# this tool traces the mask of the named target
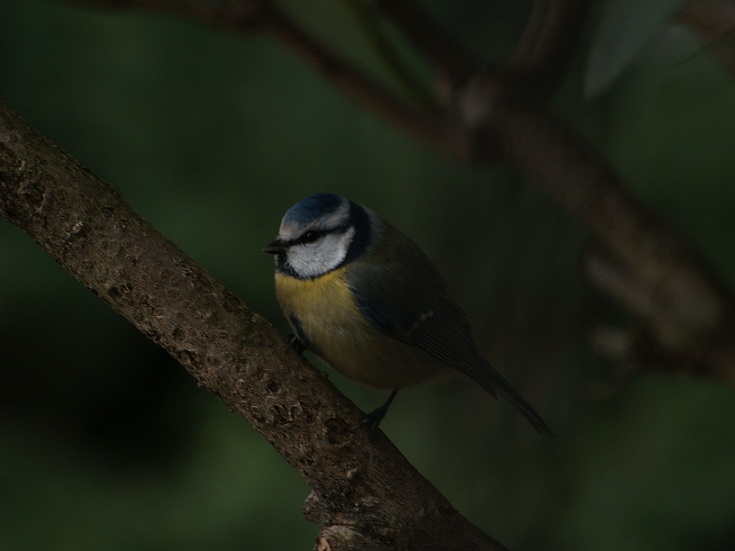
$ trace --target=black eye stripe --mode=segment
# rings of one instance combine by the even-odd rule
[[[348,230],[351,224],[346,223],[336,227],[328,229],[321,229],[309,230],[289,242],[288,245],[293,245],[306,244],[314,242],[328,234],[334,234],[341,233]]]
[[[298,238],[298,242],[303,243],[307,243],[315,241],[321,237],[326,233],[322,231],[311,230],[306,232]]]

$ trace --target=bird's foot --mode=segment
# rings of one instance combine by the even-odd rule
[[[370,412],[364,413],[361,419],[361,425],[367,428],[371,431],[375,430],[379,427],[380,423],[384,417],[387,410],[388,409],[381,406]]]
[[[305,351],[307,347],[299,337],[295,334],[288,334],[286,339],[290,347],[296,351],[297,353],[301,353]]]
[[[388,409],[396,395],[397,389],[392,391],[385,403],[379,407],[368,413],[363,414],[361,421],[361,425],[367,427],[370,431],[377,429],[385,416]]]

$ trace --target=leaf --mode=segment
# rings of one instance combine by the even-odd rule
[[[642,2],[638,0],[607,0],[603,6],[599,23],[590,50],[584,84],[585,95],[589,98],[600,93],[611,84],[632,64],[681,4],[684,0],[650,0]]]

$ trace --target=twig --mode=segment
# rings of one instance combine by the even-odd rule
[[[350,12],[370,45],[386,69],[395,80],[410,96],[411,100],[429,106],[432,102],[432,96],[426,88],[426,84],[418,79],[401,59],[395,48],[388,39],[381,25],[383,21],[372,5],[368,5],[362,0],[343,0],[342,2]]]
[[[424,9],[412,0],[378,0],[376,3],[381,10],[404,35],[419,53],[441,72],[449,75],[452,80],[461,80],[469,75],[477,68],[477,64],[466,51],[425,13]]]
[[[229,4],[219,3],[209,3],[192,1],[166,0],[65,0],[67,3],[87,8],[92,7],[112,9],[140,9],[148,12],[171,13],[192,20],[233,29],[244,29],[257,26],[272,7],[271,3],[267,0],[240,0]]]
[[[587,13],[588,0],[536,0],[524,31],[505,68],[513,81],[514,88],[530,100],[549,100],[566,73],[579,43]]]
[[[234,0],[229,4],[201,4],[197,2],[169,0],[74,0],[73,4],[122,9],[140,9],[157,12],[165,12],[236,31],[246,31],[257,30],[271,35],[294,52],[327,80],[345,92],[355,100],[404,131],[443,150],[449,150],[461,155],[456,149],[457,142],[447,138],[448,134],[444,122],[429,110],[413,108],[402,102],[372,79],[338,57],[314,36],[304,30],[284,12],[268,0]]]
[[[447,138],[446,127],[434,113],[410,107],[396,98],[373,80],[336,56],[314,37],[305,31],[283,12],[272,9],[260,28],[267,32],[289,47],[326,79],[363,105],[408,133],[441,149],[453,149],[455,144]]]
[[[715,48],[724,66],[731,74],[735,75],[735,40],[733,40],[733,31],[735,27],[735,3],[730,0],[691,0],[683,5],[677,13],[677,19],[693,28],[712,43],[719,41],[719,45]]]

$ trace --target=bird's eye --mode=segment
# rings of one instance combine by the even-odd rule
[[[300,240],[305,243],[313,242],[313,241],[317,240],[320,236],[320,232],[315,231],[313,230],[309,230],[303,234]]]

